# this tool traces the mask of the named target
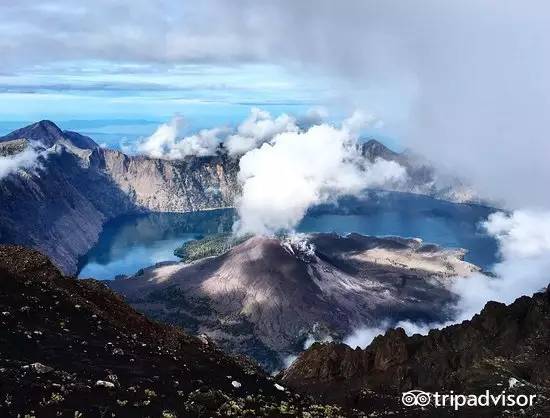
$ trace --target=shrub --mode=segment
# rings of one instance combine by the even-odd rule
[[[202,258],[216,256],[223,254],[235,246],[247,240],[250,236],[246,235],[241,237],[236,237],[231,233],[220,233],[218,234],[210,235],[201,239],[198,239],[186,242],[175,250],[174,254],[185,262],[190,262],[202,259]]]

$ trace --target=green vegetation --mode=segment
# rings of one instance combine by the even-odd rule
[[[250,235],[246,235],[239,237],[234,236],[232,233],[217,233],[200,239],[189,241],[185,243],[174,251],[174,254],[185,262],[190,262],[202,259],[202,258],[220,255],[226,252],[235,246],[245,241],[250,238]]]
[[[232,417],[276,417],[289,416],[308,418],[335,418],[344,417],[342,408],[331,405],[325,405],[311,404],[311,399],[301,400],[299,395],[295,395],[287,401],[283,400],[278,401],[270,397],[267,397],[261,394],[250,394],[245,397],[236,397],[229,393],[226,393],[220,390],[208,389],[203,387],[192,392],[187,395],[187,399],[184,405],[188,413],[198,416],[209,416],[213,414],[209,411],[216,411],[213,415],[217,416]]]

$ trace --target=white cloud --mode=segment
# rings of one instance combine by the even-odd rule
[[[15,173],[22,169],[32,169],[37,167],[38,163],[38,158],[40,154],[36,149],[30,146],[21,152],[14,155],[4,156],[0,156],[0,179],[2,179],[10,174]]]
[[[160,125],[154,133],[143,141],[137,145],[138,152],[153,158],[159,158],[172,160],[185,158],[187,156],[208,156],[215,155],[223,139],[229,131],[229,128],[219,127],[211,129],[204,129],[195,134],[182,138],[178,138],[179,133],[183,124],[183,118],[179,116],[175,116],[170,122]]]
[[[321,338],[317,338],[313,335],[309,334],[307,338],[304,342],[303,348],[305,350],[312,346],[315,342],[327,343],[333,341],[333,339],[330,335],[326,335]]]
[[[183,118],[175,115],[169,123],[161,124],[154,133],[138,145],[137,151],[153,158],[165,158],[175,144],[176,143],[176,139],[183,123]]]
[[[229,129],[221,127],[200,130],[197,134],[191,135],[186,137],[181,140],[176,142],[168,154],[168,159],[180,159],[190,155],[199,156],[208,156],[215,155],[218,149]]]
[[[285,132],[296,132],[299,130],[295,119],[287,114],[283,114],[275,118],[272,117],[270,113],[257,108],[252,108],[250,116],[237,128],[237,133],[228,137],[225,143],[225,145],[230,155],[238,156],[258,147],[265,142],[272,140],[277,134]]]
[[[364,164],[365,178],[368,187],[383,188],[385,187],[390,189],[396,187],[406,179],[406,169],[397,162],[385,160],[381,158],[376,158],[373,164]]]
[[[325,124],[314,126],[305,131],[295,131],[281,133],[260,147],[247,152],[240,160],[239,178],[242,183],[242,196],[236,204],[240,219],[235,229],[242,233],[268,234],[281,230],[291,230],[304,216],[309,207],[344,195],[355,194],[368,187],[381,187],[387,182],[397,182],[405,179],[406,173],[405,169],[396,163],[378,160],[371,164],[367,164],[358,151],[356,133],[349,130],[350,124],[345,124],[340,128]]]
[[[356,329],[352,334],[345,338],[343,342],[353,348],[359,347],[363,349],[371,343],[375,337],[381,334],[384,334],[389,325],[385,321],[378,326],[374,327],[364,327]]]
[[[499,250],[504,259],[517,258],[526,258],[535,257],[541,254],[550,252],[550,212],[527,210],[517,210],[509,214],[498,212],[490,215],[487,221],[483,223],[483,226],[489,234],[495,237],[499,243]]]
[[[142,141],[135,147],[137,152],[154,158],[173,159],[181,159],[187,156],[206,156],[215,155],[222,143],[229,154],[237,158],[249,151],[258,147],[274,138],[277,134],[285,132],[298,132],[299,128],[294,117],[284,114],[274,117],[269,112],[256,108],[252,108],[248,117],[234,130],[228,127],[217,127],[210,129],[204,129],[190,136],[180,137],[180,132],[183,126],[184,121],[181,116],[174,116],[170,122],[160,125],[153,134]],[[125,151],[131,152],[135,150],[131,147]]]
[[[305,114],[298,119],[298,125],[306,128],[314,125],[318,125],[324,123],[329,116],[329,112],[325,107],[321,106],[313,106],[307,110]]]
[[[373,124],[377,119],[374,115],[366,113],[360,110],[356,110],[350,117],[345,119],[342,124],[342,129],[348,132],[352,135],[357,136],[360,134],[361,130],[368,126]]]
[[[457,279],[453,285],[452,290],[460,296],[458,307],[457,321],[468,319],[474,314],[480,311],[488,300],[510,303],[522,295],[531,294],[547,286],[550,282],[548,274],[550,270],[550,212],[518,210],[508,214],[500,212],[491,215],[483,225],[487,232],[497,239],[502,260],[494,266],[494,271],[496,278],[489,277],[479,274],[466,278]]]
[[[389,328],[403,328],[408,336],[416,334],[427,335],[430,330],[436,328],[441,328],[445,326],[450,325],[456,321],[451,321],[444,323],[439,322],[431,323],[427,323],[415,322],[407,320],[403,320],[393,324],[388,320],[382,320],[378,326],[362,327],[356,329],[348,336],[343,341],[343,342],[353,348],[357,347],[364,348],[371,344],[375,337],[379,335],[384,335]]]

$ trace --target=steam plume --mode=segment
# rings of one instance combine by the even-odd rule
[[[356,194],[368,187],[380,187],[387,184],[403,181],[406,176],[406,170],[397,163],[384,160],[377,160],[370,165],[361,158],[357,145],[357,115],[346,121],[340,128],[326,124],[316,125],[304,131],[289,131],[276,135],[272,141],[264,143],[261,147],[251,150],[241,158],[239,177],[243,185],[241,197],[237,205],[240,220],[235,228],[241,233],[269,234],[282,229],[287,230],[294,228],[312,206],[349,194]]]

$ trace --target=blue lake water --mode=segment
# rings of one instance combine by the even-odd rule
[[[497,259],[497,248],[495,240],[485,234],[479,225],[493,210],[482,206],[454,204],[420,196],[397,193],[374,193],[367,200],[344,199],[337,205],[324,205],[311,210],[296,229],[301,232],[336,232],[342,234],[353,232],[369,235],[393,235],[422,238],[426,242],[448,247],[459,247],[469,250],[465,258],[489,271]],[[173,250],[186,241],[217,232],[230,231],[235,215],[232,209],[217,210],[182,214],[168,213],[125,216],[109,222],[100,235],[98,243],[80,261],[79,277],[94,277],[100,279],[112,279],[121,274],[132,274],[143,268],[161,261],[176,260]]]

